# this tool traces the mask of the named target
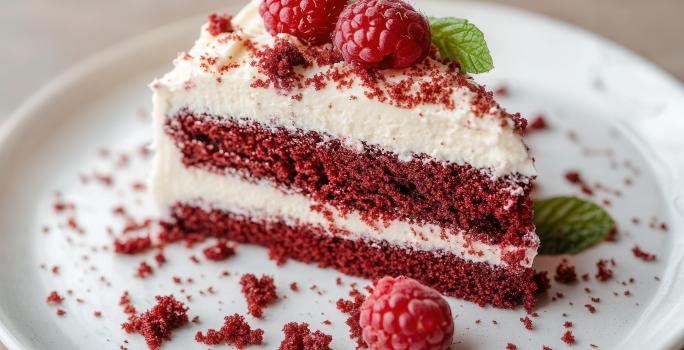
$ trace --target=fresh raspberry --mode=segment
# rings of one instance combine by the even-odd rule
[[[344,7],[348,0],[262,0],[259,11],[264,21],[266,29],[274,36],[279,33],[285,33],[293,35],[306,43],[315,45],[330,42],[331,38],[331,34],[338,16]]]
[[[425,16],[406,3],[400,0],[361,0],[346,7],[340,15],[333,34],[333,45],[340,51],[347,62],[354,63],[366,68],[378,67],[383,68],[402,68],[407,67],[425,58],[429,53],[431,42],[431,34],[428,22]]]
[[[401,276],[397,278],[385,277],[378,281],[372,294],[368,296],[362,305],[359,323],[363,330],[362,335],[365,342],[373,350],[413,349],[440,350],[446,349],[452,344],[454,328],[450,307],[444,298],[436,291],[412,279]]]

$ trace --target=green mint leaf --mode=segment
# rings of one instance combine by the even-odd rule
[[[536,201],[534,205],[534,222],[536,226],[536,232],[542,242],[538,253],[547,255],[566,254],[576,254],[605,239],[615,226],[615,222],[603,208],[591,202],[572,197],[554,197]]]
[[[439,48],[441,58],[456,61],[460,64],[462,70],[469,73],[482,73],[487,72],[494,68],[493,61],[486,43],[483,33],[473,24],[464,19],[449,17],[439,18],[429,17],[433,44]]]

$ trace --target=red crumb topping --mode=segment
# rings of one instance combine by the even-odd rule
[[[612,279],[613,275],[613,270],[609,268],[608,267],[608,260],[607,260],[602,259],[597,262],[597,274],[594,276],[600,281],[604,281],[604,282],[609,280]]]
[[[569,265],[567,259],[563,259],[556,269],[556,273],[554,276],[554,280],[560,283],[568,284],[577,282],[577,274],[575,270],[575,266]]]
[[[523,318],[520,318],[520,320],[524,325],[527,330],[533,330],[534,327],[533,326],[532,320],[527,316]]]
[[[266,80],[258,80],[252,83],[252,87],[268,88],[272,83],[275,89],[289,91],[297,84],[301,88],[301,74],[296,73],[294,69],[297,66],[308,67],[310,64],[306,59],[301,51],[293,44],[285,39],[277,38],[274,43],[273,47],[267,47],[262,50],[255,53],[255,59],[252,63],[259,71],[267,77]]]
[[[632,251],[635,257],[647,262],[655,261],[657,257],[655,254],[651,254],[644,251],[637,245],[636,244],[632,250]]]
[[[494,180],[486,173],[467,165],[445,164],[432,160],[426,155],[417,155],[410,161],[402,161],[395,154],[371,145],[364,145],[361,153],[348,147],[339,139],[326,140],[325,136],[319,133],[265,128],[257,123],[241,124],[229,117],[221,120],[209,115],[195,115],[184,111],[176,117],[167,119],[166,130],[183,154],[183,163],[189,167],[196,167],[221,174],[232,173],[242,176],[250,173],[250,180],[269,180],[282,190],[306,193],[318,201],[331,204],[344,212],[355,210],[364,213],[364,220],[374,223],[387,219],[402,219],[418,223],[432,223],[450,228],[467,230],[476,239],[494,243],[507,243],[527,246],[532,244],[524,238],[533,227],[530,197],[531,185],[516,174]],[[511,186],[522,189],[522,195],[511,195]],[[378,186],[378,178],[389,180]]]
[[[122,328],[128,333],[137,333],[144,337],[149,348],[153,350],[159,349],[164,341],[171,340],[172,331],[188,323],[187,308],[183,303],[179,302],[172,295],[168,296],[156,296],[157,303],[154,307],[138,316],[132,315],[127,322],[122,324]]]
[[[507,350],[517,350],[517,346],[511,343],[508,343],[506,347]]]
[[[160,252],[154,256],[155,260],[160,267],[166,263],[168,261],[163,253],[164,252]]]
[[[123,306],[123,312],[126,314],[132,315],[137,313],[137,312],[134,306],[132,305],[130,301],[130,297],[128,291],[125,291],[120,298],[119,303],[120,306]]]
[[[573,327],[573,323],[568,321],[564,322],[563,326],[566,328],[570,328]]]
[[[239,349],[243,348],[250,345],[262,345],[264,330],[260,329],[252,330],[250,326],[242,315],[235,314],[224,318],[224,325],[218,330],[211,329],[207,330],[206,335],[203,335],[201,331],[197,331],[195,338],[197,342],[209,345],[216,345],[225,344],[232,345]]]
[[[597,312],[597,310],[593,305],[589,304],[585,304],[584,306],[586,307],[589,312],[593,314]]]
[[[139,264],[139,265],[136,271],[136,276],[142,278],[144,278],[152,274],[154,270],[153,269],[147,262],[143,261]]]
[[[529,125],[528,130],[543,130],[548,128],[548,126],[544,117],[544,116],[540,115],[538,117],[537,115]]]
[[[332,336],[325,334],[318,330],[311,332],[307,323],[298,324],[294,322],[290,322],[283,327],[284,337],[278,349],[281,350],[331,350],[330,344],[332,341]]]
[[[349,326],[350,334],[350,339],[356,339],[357,345],[357,349],[365,347],[365,343],[362,337],[362,329],[359,322],[360,320],[361,307],[365,299],[365,298],[357,289],[352,289],[349,294],[352,298],[352,300],[339,299],[336,304],[337,308],[342,312],[349,315],[345,323]]]
[[[246,274],[241,277],[240,283],[242,287],[242,291],[247,301],[249,313],[255,317],[259,318],[262,317],[262,309],[277,300],[276,288],[272,277],[265,275],[258,279],[254,274]]]
[[[233,16],[227,15],[220,16],[213,12],[209,17],[209,23],[208,21],[207,31],[214,36],[217,36],[223,33],[233,32],[233,30],[231,21]]]
[[[102,312],[98,311],[94,311],[94,314],[93,312],[94,317],[99,318],[103,317],[102,316]]]
[[[209,260],[216,261],[222,261],[227,259],[235,254],[235,250],[233,245],[228,244],[226,240],[219,240],[216,244],[206,248],[203,251],[204,256]]]
[[[178,204],[172,210],[173,222],[162,223],[165,235],[179,238],[200,234],[207,235],[244,243],[257,244],[265,246],[280,245],[291,258],[308,263],[316,263],[322,267],[333,267],[346,274],[371,278],[379,278],[386,275],[403,275],[416,279],[446,295],[464,299],[483,305],[490,304],[502,308],[511,308],[523,304],[528,311],[535,307],[536,300],[534,294],[548,289],[549,282],[544,273],[537,273],[532,269],[511,270],[507,269],[494,269],[488,264],[467,262],[455,255],[442,255],[437,259],[434,253],[394,247],[381,241],[372,244],[362,241],[355,241],[327,235],[324,227],[306,225],[294,226],[278,221],[261,222],[219,211],[206,211],[200,208]]]
[[[569,345],[573,345],[576,344],[576,341],[574,336],[571,331],[567,330],[561,338],[562,341]]]
[[[56,291],[52,291],[47,298],[46,302],[47,302],[48,305],[55,305],[60,304],[63,302],[64,298],[57,293]]]
[[[293,291],[298,291],[299,289],[299,288],[296,282],[292,282],[290,285],[290,289]]]
[[[151,247],[152,243],[149,235],[142,237],[129,237],[121,239],[116,239],[114,242],[114,249],[116,253],[121,254],[136,254],[144,251]]]
[[[66,313],[66,311],[62,309],[58,309],[56,312],[57,316],[61,316],[60,317],[65,315]]]

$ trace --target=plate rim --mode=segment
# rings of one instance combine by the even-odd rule
[[[38,89],[21,103],[0,126],[0,147],[6,143],[14,130],[18,129],[21,125],[35,119],[33,112],[41,106],[52,99],[66,87],[70,86],[88,76],[102,67],[119,60],[144,47],[146,43],[166,39],[186,30],[193,23],[198,23],[206,17],[202,15],[196,15],[169,23],[128,38],[123,39],[103,49],[81,59],[68,68],[49,80],[46,84]],[[537,19],[558,27],[565,31],[576,33],[583,37],[592,39],[602,46],[625,56],[638,65],[648,69],[651,74],[657,74],[657,79],[668,83],[684,95],[684,82],[660,66],[638,53],[613,41],[602,35],[558,18],[505,4],[493,3],[483,3],[469,0],[460,2],[481,7],[487,7]],[[0,319],[0,342],[9,349],[20,349],[25,347],[18,337],[14,335]],[[661,341],[661,345],[669,349],[678,349],[684,346],[684,321],[671,332],[669,338]],[[448,0],[431,0],[437,2],[448,3]],[[5,313],[0,309],[0,315]]]

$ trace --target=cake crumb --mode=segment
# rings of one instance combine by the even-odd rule
[[[56,291],[52,291],[47,298],[46,301],[48,305],[58,305],[62,303],[64,299],[63,297],[59,295]]]
[[[567,259],[563,259],[556,269],[556,273],[554,276],[554,280],[560,283],[567,284],[571,284],[577,282],[577,274],[575,270],[575,266],[569,265]]]
[[[562,341],[569,345],[573,345],[576,344],[576,340],[574,336],[571,331],[567,330],[561,338]]]
[[[657,257],[655,254],[651,254],[644,251],[637,245],[636,244],[632,250],[632,251],[635,257],[636,257],[646,262],[650,262],[655,261]]]
[[[613,275],[613,270],[609,268],[608,269],[607,263],[608,265],[608,261],[604,259],[600,259],[597,263],[597,268],[598,270],[596,275],[595,276],[598,280],[604,282],[609,280],[612,279]]]
[[[128,333],[136,333],[144,337],[149,349],[154,350],[159,349],[164,341],[171,340],[172,330],[176,329],[188,323],[187,308],[183,303],[179,302],[171,295],[167,296],[156,296],[157,304],[149,310],[138,316],[134,315],[130,317],[128,321],[122,324],[122,329]]]
[[[366,298],[356,289],[352,289],[349,294],[352,300],[339,299],[336,304],[337,308],[343,313],[347,314],[349,316],[345,322],[349,327],[349,331],[350,339],[354,340],[355,339],[357,343],[357,349],[365,347],[365,343],[362,337],[362,329],[359,324],[360,314],[360,308]]]
[[[224,240],[219,240],[216,244],[208,247],[203,250],[203,254],[208,260],[215,261],[222,261],[227,259],[235,254],[235,249],[233,245],[229,244]]]
[[[263,308],[277,300],[278,298],[273,278],[271,276],[265,275],[258,279],[254,274],[246,274],[241,277],[240,283],[242,287],[242,291],[247,301],[249,313],[254,317],[261,318],[263,313]]]
[[[284,338],[280,344],[278,350],[330,350],[330,344],[332,341],[332,336],[323,333],[319,330],[311,332],[307,323],[301,323],[289,322],[283,328]]]
[[[246,322],[244,317],[236,313],[230,316],[224,317],[224,325],[218,330],[208,329],[205,336],[200,330],[195,334],[195,341],[208,345],[216,345],[225,344],[234,346],[238,349],[242,349],[247,346],[254,345],[261,345],[263,341],[263,329],[258,329],[252,330],[250,325]]]
[[[523,324],[527,330],[532,330],[534,329],[532,321],[527,315],[526,317],[522,318],[520,318],[520,320]]]

